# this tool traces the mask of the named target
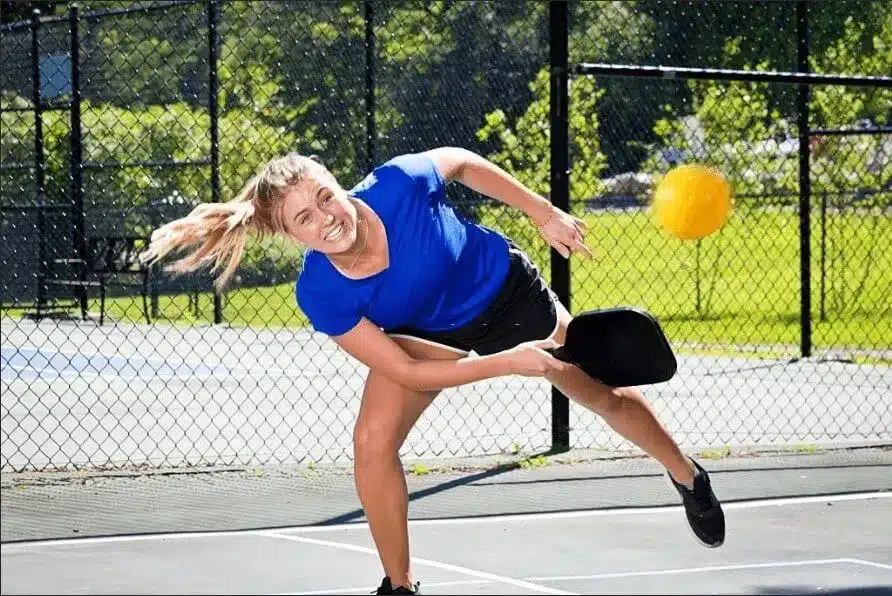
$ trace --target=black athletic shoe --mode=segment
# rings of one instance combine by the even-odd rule
[[[411,590],[403,586],[394,587],[391,583],[389,577],[385,577],[375,593],[380,595],[401,594],[421,594],[419,581],[418,583],[417,581]]]
[[[667,471],[667,476],[681,497],[686,511],[686,516],[695,537],[706,547],[715,548],[723,544],[725,537],[725,519],[721,505],[713,492],[708,474],[697,462],[691,459],[697,471],[694,477],[693,490],[689,490],[683,485],[676,482]]]

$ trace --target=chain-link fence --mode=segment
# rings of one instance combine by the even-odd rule
[[[689,443],[748,444],[888,440],[892,426],[890,361],[892,341],[891,262],[881,247],[892,244],[892,91],[887,76],[892,17],[887,10],[872,30],[851,5],[829,6],[803,2],[768,5],[705,3],[690,7],[655,5],[650,15],[688,25],[671,31],[631,3],[615,3],[609,10],[580,5],[565,19],[576,24],[569,28],[568,90],[568,205],[591,224],[597,259],[571,263],[568,292],[575,311],[630,302],[656,313],[679,351],[697,357],[672,390],[656,392],[660,399],[673,395],[687,405],[664,410],[668,424]],[[734,213],[719,232],[698,242],[681,242],[658,229],[646,207],[653,184],[670,168],[688,162],[706,163],[720,170],[733,183]],[[637,56],[626,47],[598,48],[602,41],[631,31],[630,23],[652,31],[655,54]],[[570,426],[593,440],[586,412],[577,410]],[[711,30],[724,32],[710,43],[711,53],[695,53]],[[736,29],[730,23],[758,23],[764,27]]]
[[[197,1],[56,4],[54,14],[7,13],[0,38],[2,109],[2,194],[0,198],[0,300],[2,304],[2,470],[291,464],[348,460],[365,370],[308,326],[293,297],[302,251],[275,238],[251,243],[231,291],[216,295],[206,272],[174,279],[133,260],[153,228],[202,202],[228,200],[263,161],[289,150],[319,155],[348,189],[374,164],[400,153],[453,144],[475,150],[590,222],[594,262],[554,260],[530,223],[506,207],[452,185],[448,194],[469,216],[508,234],[532,256],[574,311],[620,304],[644,306],[661,320],[682,361],[677,379],[647,391],[670,430],[686,448],[795,443],[889,441],[892,416],[889,403],[892,338],[890,184],[890,87],[814,84],[570,73],[580,63],[773,71],[809,71],[855,75],[885,75],[892,45],[890,15],[881,2],[814,4],[807,13],[808,43],[803,47],[797,3],[765,4],[469,2],[257,2]],[[426,412],[402,449],[409,456],[458,456],[552,447],[628,449],[597,417],[564,404],[541,382],[509,377],[448,391]],[[696,244],[672,241],[652,223],[645,204],[654,180],[674,163],[705,161],[723,170],[736,188],[735,212],[721,232]],[[569,179],[563,200],[554,187],[555,80],[566,76]],[[810,188],[803,213],[802,159]]]

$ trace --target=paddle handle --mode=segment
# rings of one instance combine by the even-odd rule
[[[560,346],[556,348],[546,348],[544,351],[550,354],[557,359],[569,363],[573,363],[567,350],[565,346]]]

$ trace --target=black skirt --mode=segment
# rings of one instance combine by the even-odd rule
[[[557,297],[545,282],[536,266],[524,252],[514,246],[509,246],[510,263],[508,276],[500,291],[487,309],[466,325],[453,330],[433,332],[404,327],[386,330],[389,335],[420,340],[463,353],[475,352],[479,355],[488,355],[509,349],[523,342],[548,339],[557,329]]]

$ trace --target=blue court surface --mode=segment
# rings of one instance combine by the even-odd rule
[[[3,347],[0,351],[0,374],[4,381],[22,380],[29,381],[40,379],[50,381],[57,379],[72,378],[93,375],[111,375],[127,378],[150,378],[208,376],[216,374],[225,375],[236,372],[226,367],[215,365],[209,366],[201,363],[184,361],[176,361],[132,355],[127,356],[94,354],[68,353],[51,349],[35,348],[11,348]]]
[[[679,507],[623,508],[543,514],[410,521],[414,570],[425,594],[892,594],[892,493],[879,493],[820,496],[730,503],[726,507],[728,534],[724,547],[705,549],[691,536]],[[382,573],[366,524],[337,525],[230,532],[136,535],[3,544],[2,549],[2,590],[3,594],[49,593],[180,593],[361,594],[373,591]]]

